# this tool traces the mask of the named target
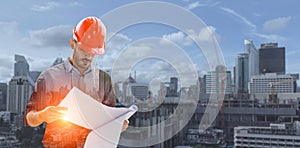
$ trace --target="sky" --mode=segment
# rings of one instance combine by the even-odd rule
[[[45,0],[41,1],[35,0],[28,0],[22,1],[11,0],[2,2],[0,9],[0,82],[7,82],[13,77],[14,55],[19,54],[25,56],[30,66],[30,71],[42,71],[50,66],[58,56],[67,59],[72,54],[72,50],[69,46],[69,41],[72,37],[72,28],[83,18],[89,16],[96,16],[102,19],[107,29],[107,34],[112,37],[107,41],[106,55],[98,56],[96,62],[98,67],[117,71],[115,75],[127,76],[135,70],[139,81],[147,83],[158,78],[165,81],[171,76],[184,75],[194,70],[201,76],[210,70],[208,58],[215,58],[212,53],[207,54],[197,46],[197,42],[205,44],[213,34],[218,43],[212,42],[218,48],[228,70],[232,71],[237,54],[244,52],[244,39],[252,39],[255,47],[259,48],[262,43],[276,42],[280,47],[286,47],[286,73],[300,73],[299,61],[300,51],[299,38],[300,15],[298,8],[300,1],[296,0],[253,0],[249,1],[233,0],[169,0],[152,2],[165,2],[161,5],[170,5],[200,19],[205,26],[199,26],[199,30],[190,28],[184,29],[176,27],[177,24],[185,24],[185,26],[193,26],[193,23],[189,23],[186,18],[177,11],[171,13],[169,8],[160,7],[149,14],[144,11],[149,5],[137,8],[117,16],[110,15],[120,8],[126,8],[137,2],[143,3],[147,1],[119,0],[97,0],[75,1],[65,0],[55,1]],[[133,20],[136,18],[151,15],[165,17],[165,21],[174,18],[171,25],[158,22],[142,22],[128,26],[124,26],[121,30],[113,30],[122,22]],[[138,59],[139,56],[152,56],[154,49],[161,51],[159,55],[155,55],[151,58]],[[113,64],[128,63],[132,64],[124,64],[118,67]],[[128,69],[123,73],[122,68]]]

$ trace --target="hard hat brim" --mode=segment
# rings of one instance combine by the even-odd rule
[[[71,40],[73,39],[70,40],[71,47],[75,44],[77,44],[79,47],[80,48],[86,52],[96,55],[101,55],[105,53],[105,42],[101,48],[93,48],[86,44],[81,43],[83,42],[77,42],[75,39]]]

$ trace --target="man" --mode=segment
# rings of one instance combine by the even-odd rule
[[[98,101],[109,106],[115,106],[116,100],[110,76],[104,72],[95,68],[91,64],[96,55],[104,54],[106,29],[101,20],[96,17],[87,17],[80,21],[77,26],[73,30],[73,39],[70,40],[70,45],[73,50],[71,57],[63,63],[50,68],[43,72],[38,79],[34,91],[26,108],[25,117],[25,123],[30,126],[35,127],[45,122],[47,123],[43,142],[44,147],[65,147],[69,148],[76,147],[83,147],[87,136],[91,130],[84,128],[63,120],[64,112],[67,108],[57,106],[74,86],[78,88]],[[128,121],[124,121],[123,132],[128,126]]]

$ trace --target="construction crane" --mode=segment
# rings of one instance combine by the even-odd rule
[[[275,91],[275,85],[279,84],[288,83],[293,83],[299,79],[295,78],[292,78],[294,79],[288,79],[280,81],[274,82],[270,82],[269,85],[271,88],[271,96],[270,94],[269,99],[274,105],[274,103],[278,103],[277,93]]]

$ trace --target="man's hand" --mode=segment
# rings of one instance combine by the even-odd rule
[[[65,107],[49,106],[47,107],[41,111],[39,113],[39,118],[43,121],[49,123],[53,122],[59,119],[63,119],[64,115],[64,111],[68,110],[69,109]]]
[[[64,111],[68,110],[67,109],[66,107],[59,107],[53,106],[49,106],[44,109],[40,111],[37,111],[33,110],[27,113],[26,117],[27,123],[30,126],[35,127],[39,125],[44,122],[50,123],[56,120],[61,119],[64,117]]]
[[[122,128],[122,132],[123,132],[127,129],[129,124],[129,120],[124,120],[123,127]]]

